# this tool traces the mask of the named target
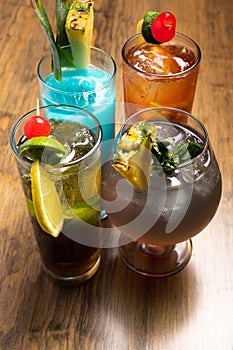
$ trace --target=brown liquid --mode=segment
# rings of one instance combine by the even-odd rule
[[[160,45],[155,45],[143,42],[138,43],[125,50],[125,58],[123,64],[124,99],[126,103],[126,117],[139,110],[141,106],[151,107],[162,106],[167,106],[174,107],[191,112],[195,91],[199,67],[197,63],[197,55],[187,46],[180,44],[176,44],[175,39],[174,42]]]
[[[94,266],[97,261],[100,254],[100,249],[92,247],[85,246],[69,238],[62,233],[60,233],[58,237],[54,238],[43,231],[38,224],[36,220],[32,219],[32,222],[36,239],[38,244],[41,256],[43,263],[47,270],[58,276],[66,278],[71,277],[79,276],[87,272]]]
[[[129,64],[130,64],[137,69],[143,72],[151,74],[159,74],[170,75],[185,71],[189,68],[195,63],[196,59],[194,52],[186,47],[173,45],[169,45],[163,44],[163,46],[144,43],[135,46],[129,50],[126,57]]]

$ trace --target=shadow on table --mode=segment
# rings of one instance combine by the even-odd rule
[[[101,267],[95,276],[89,281],[77,287],[70,288],[60,287],[49,281],[41,270],[36,278],[32,281],[25,279],[22,284],[22,294],[14,297],[18,298],[20,311],[12,329],[3,339],[13,346],[20,344],[22,349],[31,348],[38,345],[40,349],[55,349],[59,340],[59,349],[75,348],[80,349],[96,349],[101,350],[109,349],[113,350],[144,349],[146,344],[154,344],[154,342],[169,344],[176,336],[190,321],[198,303],[197,296],[193,288],[196,278],[191,262],[184,270],[173,276],[166,278],[153,279],[138,275],[125,266],[118,256],[118,248],[103,249]],[[37,260],[37,266],[41,266]]]

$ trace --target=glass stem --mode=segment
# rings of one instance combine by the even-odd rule
[[[139,242],[138,244],[137,242],[137,248],[141,253],[162,257],[169,255],[172,251],[174,249],[175,245],[167,245],[161,246],[148,244]]]

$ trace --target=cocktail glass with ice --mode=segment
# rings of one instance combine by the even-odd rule
[[[63,57],[67,58],[61,62],[62,68],[62,82],[55,79],[52,69],[51,53],[46,54],[39,62],[37,72],[39,82],[41,99],[43,105],[58,104],[66,104],[79,107],[89,111],[99,120],[103,131],[103,142],[102,157],[104,161],[107,157],[108,151],[111,147],[111,143],[114,138],[115,128],[115,105],[116,89],[115,85],[116,73],[116,66],[112,57],[104,51],[98,48],[92,47],[90,51],[90,65],[84,69],[74,67],[70,45],[63,48]]]
[[[167,42],[160,44],[147,43],[141,34],[135,35],[126,41],[122,49],[123,74],[124,92],[124,99],[126,103],[126,116],[128,117],[140,109],[141,105],[145,107],[168,106],[178,108],[186,111],[190,113],[192,109],[201,57],[201,51],[198,45],[190,38],[180,33],[176,33],[173,39]]]
[[[67,286],[72,286],[84,282],[94,275],[98,269],[100,264],[99,234],[100,220],[100,186],[101,150],[100,150],[102,131],[98,120],[88,112],[75,107],[63,105],[55,105],[39,108],[39,116],[50,125],[51,131],[47,136],[36,136],[40,130],[32,125],[38,116],[38,110],[27,113],[17,121],[11,132],[10,141],[19,172],[25,197],[36,240],[39,248],[43,269],[48,277],[55,282]],[[34,133],[33,137],[27,135]]]
[[[102,195],[105,201],[105,209],[110,220],[122,234],[120,242],[120,254],[124,262],[133,270],[144,275],[154,277],[169,276],[181,270],[189,261],[192,251],[192,245],[191,238],[203,230],[211,221],[218,207],[221,195],[221,174],[204,125],[192,115],[184,111],[167,107],[156,107],[138,112],[126,120],[119,133],[114,160],[105,164],[102,183]],[[157,133],[149,131],[148,124],[155,127]],[[143,135],[143,141],[139,143],[141,135]]]

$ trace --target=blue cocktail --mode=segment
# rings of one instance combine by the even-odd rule
[[[90,64],[87,69],[81,69],[75,68],[72,62],[72,57],[70,47],[68,46],[63,48],[64,56],[62,63],[62,83],[55,79],[52,70],[52,65],[50,52],[44,56],[39,63],[37,72],[40,86],[40,92],[43,105],[60,104],[66,104],[76,106],[87,110],[96,116],[102,126],[103,134],[103,140],[102,159],[104,162],[107,157],[109,149],[111,149],[111,143],[114,138],[115,116],[115,103],[116,89],[115,85],[116,67],[115,63],[111,56],[102,50],[94,47],[91,48]]]

